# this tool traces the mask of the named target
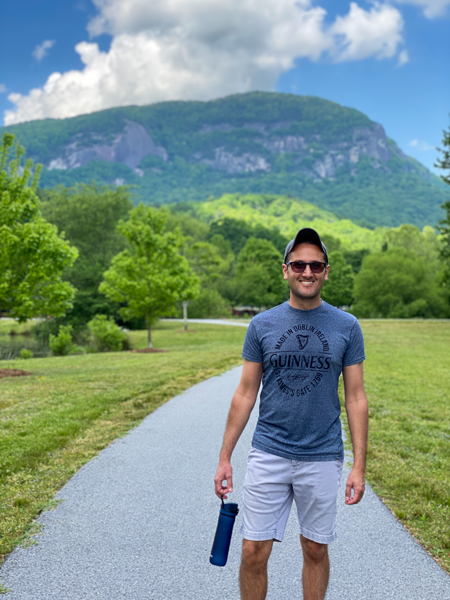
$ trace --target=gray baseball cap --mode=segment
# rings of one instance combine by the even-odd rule
[[[328,265],[328,256],[327,251],[325,246],[321,240],[319,234],[314,229],[310,228],[304,228],[299,230],[296,236],[287,244],[284,255],[284,264],[287,260],[287,257],[296,245],[306,242],[318,246],[323,252],[325,256],[326,262]]]

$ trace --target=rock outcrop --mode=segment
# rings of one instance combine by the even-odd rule
[[[48,170],[59,169],[66,170],[88,165],[92,160],[99,160],[122,163],[135,170],[138,175],[143,176],[143,171],[137,168],[145,156],[154,155],[167,161],[168,157],[165,149],[157,146],[149,134],[143,126],[131,121],[127,121],[124,130],[109,144],[100,136],[91,135],[91,141],[93,145],[86,147],[84,139],[79,135],[75,136],[74,141],[65,148],[65,156],[51,160],[48,166]]]

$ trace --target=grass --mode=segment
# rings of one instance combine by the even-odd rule
[[[29,540],[34,531],[33,519],[43,510],[66,481],[82,466],[113,440],[127,432],[162,403],[198,382],[239,364],[246,328],[195,324],[185,334],[180,323],[163,322],[155,327],[153,334],[154,345],[169,352],[146,354],[129,352],[34,359],[26,361],[26,369],[32,376],[0,379],[0,521],[0,561],[17,545]],[[131,332],[134,348],[145,348],[146,332]],[[23,361],[1,361],[0,368],[22,368]]]
[[[444,569],[450,571],[450,321],[361,321],[366,343],[365,386],[369,401],[369,441],[367,478],[375,491],[390,509]]]
[[[194,324],[189,327],[196,332],[183,333],[182,324],[163,322],[154,330],[154,345],[170,352],[153,354],[116,353],[27,360],[26,368],[33,376],[0,380],[0,512],[0,555],[4,556],[19,543],[28,543],[35,532],[33,520],[41,510],[50,508],[55,493],[77,470],[110,442],[128,431],[162,403],[197,382],[241,363],[240,356],[245,328]],[[450,354],[449,349],[450,321],[362,321],[366,344],[365,378],[370,407],[370,436],[367,476],[373,488],[391,510],[440,564],[450,573]],[[133,332],[131,338],[135,347],[145,347],[146,332]],[[0,362],[0,367],[18,367],[18,361]]]

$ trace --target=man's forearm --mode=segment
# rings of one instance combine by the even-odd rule
[[[239,393],[237,391],[233,397],[229,413],[225,430],[224,437],[219,459],[221,461],[230,461],[233,451],[249,419],[254,403],[255,402],[245,402],[245,400],[241,398]]]
[[[353,449],[354,461],[353,468],[365,472],[368,434],[368,403],[365,394],[354,400],[345,403]]]

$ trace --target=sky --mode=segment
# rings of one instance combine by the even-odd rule
[[[65,118],[122,105],[145,105],[168,100],[207,100],[254,90],[273,91],[318,96],[361,111],[384,127],[388,136],[395,140],[402,150],[434,171],[443,132],[450,124],[450,0],[393,0],[387,1],[299,0],[15,0],[1,4],[0,14],[0,121],[5,125],[45,118]]]

